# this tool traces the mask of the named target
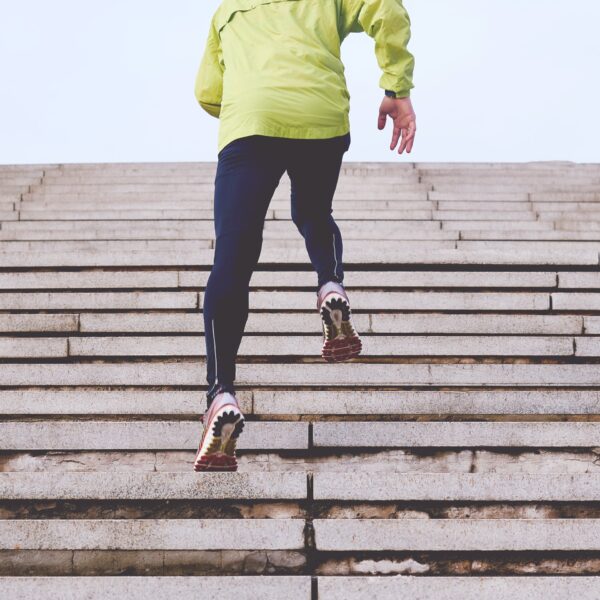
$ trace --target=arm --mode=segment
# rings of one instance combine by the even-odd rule
[[[349,20],[349,32],[365,31],[375,42],[375,54],[382,73],[379,84],[382,89],[395,92],[397,98],[408,97],[414,85],[412,80],[414,67],[414,56],[406,49],[411,36],[410,25],[410,18],[401,0],[343,0],[347,10],[345,17]]]
[[[222,53],[219,37],[213,21],[211,25],[205,49],[197,75],[195,85],[195,95],[197,100],[202,108],[211,115],[218,118],[220,114],[223,89],[223,76],[224,66],[222,60]]]
[[[384,129],[389,116],[393,122],[393,130],[390,148],[393,151],[400,140],[398,151],[400,155],[405,149],[410,153],[413,146],[416,129],[416,118],[410,98],[410,91],[414,86],[412,81],[414,66],[414,56],[406,49],[410,38],[410,19],[401,0],[342,0],[342,39],[347,33],[364,31],[375,40],[375,52],[382,74],[379,84],[382,89],[387,91],[379,109],[378,122],[378,129]],[[388,97],[388,92],[395,92],[395,97]]]

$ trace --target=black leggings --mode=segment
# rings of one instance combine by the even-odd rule
[[[264,221],[271,199],[286,169],[291,182],[291,215],[295,225],[304,238],[309,257],[317,275],[317,289],[327,281],[343,282],[342,239],[340,231],[332,216],[332,201],[337,184],[343,156],[350,146],[350,132],[342,136],[324,139],[292,139],[254,135],[236,139],[219,151],[215,182],[214,217],[216,240],[213,266],[209,275],[203,302],[207,368],[207,406],[220,391],[234,392],[235,362],[248,316],[249,306],[249,282],[260,257]]]

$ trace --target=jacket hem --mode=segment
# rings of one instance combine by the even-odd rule
[[[350,129],[349,120],[344,123],[335,127],[320,127],[316,128],[298,127],[284,127],[261,125],[256,125],[238,130],[234,133],[225,136],[219,139],[217,150],[219,152],[234,140],[252,135],[260,135],[292,139],[324,139],[341,136],[349,133]]]

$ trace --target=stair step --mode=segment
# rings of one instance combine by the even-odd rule
[[[358,332],[363,336],[369,333],[388,334],[487,334],[556,335],[581,334],[584,326],[587,334],[600,334],[600,317],[589,316],[545,314],[500,314],[414,313],[405,312],[400,314],[388,313],[354,313],[353,322]],[[111,332],[136,333],[203,333],[204,321],[202,313],[187,313],[162,311],[145,313],[125,312],[114,313],[104,312],[87,312],[68,314],[23,313],[17,314],[0,314],[0,332],[81,332],[86,333]],[[316,313],[312,316],[296,312],[262,313],[250,312],[246,327],[246,333],[309,333],[314,337],[320,330],[320,322]]]
[[[156,415],[160,414],[175,415],[179,414],[196,415],[205,409],[206,403],[205,393],[201,391],[106,390],[94,388],[84,388],[82,389],[43,389],[3,390],[0,394],[0,414],[8,415],[63,414],[126,415]],[[243,414],[252,414],[252,392],[241,390],[235,394]],[[585,411],[585,397],[581,405]],[[594,402],[591,396],[589,401]]]
[[[211,248],[214,242],[212,235],[207,235],[205,239],[183,240],[60,240],[0,241],[0,253],[4,254],[12,252],[39,252],[46,248],[50,252],[120,252],[126,254],[130,252],[152,252],[157,253],[165,251],[182,253]],[[400,251],[432,248],[441,249],[453,249],[456,245],[455,240],[431,239],[417,240],[386,239],[374,241],[366,239],[352,239],[348,237],[343,244],[346,252],[357,252],[363,250]],[[270,248],[279,248],[297,251],[304,249],[304,242],[301,237],[285,239],[269,239]],[[576,250],[590,248],[594,249],[596,242],[584,242],[572,244],[565,242],[571,250]]]
[[[554,414],[597,414],[600,403],[600,391],[584,390],[554,390],[550,389],[530,391],[518,390],[423,391],[381,390],[335,390],[326,391],[280,390],[256,390],[252,392],[254,414],[275,415],[329,414],[346,415],[350,414],[385,415],[419,414],[428,415],[451,415]],[[18,400],[6,399],[8,406],[17,404]]]
[[[413,550],[434,551],[531,551],[535,550],[592,551],[600,549],[600,519],[579,518],[575,519],[472,519],[314,519],[316,546],[318,550],[329,551],[367,550],[371,549],[401,551]]]
[[[587,333],[594,333],[594,327],[599,327],[600,319],[596,317],[570,315],[502,314],[445,314],[433,313],[413,314],[374,313],[368,314],[354,312],[353,321],[359,333],[406,333],[429,334],[443,333],[454,334],[466,333],[479,334],[580,334],[585,320]],[[86,313],[79,314],[80,330],[86,332],[122,331],[127,332],[204,332],[203,314],[177,313]],[[320,329],[318,316],[309,317],[304,313],[260,313],[250,312],[246,329],[246,333],[291,332],[316,334]],[[34,315],[21,315],[25,318]]]
[[[311,600],[311,578],[307,576],[280,576],[232,576],[219,578],[212,576],[188,576],[138,577],[124,576],[102,577],[2,577],[11,600],[29,600],[42,597],[53,597],[68,600],[78,600],[83,597],[90,600],[119,600],[124,597],[133,600],[144,600],[150,596],[166,599],[176,597],[182,600],[194,600],[199,597],[214,598],[218,597],[242,600],[278,600],[283,597],[289,600]],[[496,600],[503,596],[516,600],[529,600],[533,598],[546,598],[553,600],[576,597],[581,600],[597,600],[600,584],[596,576],[519,576],[513,577],[491,576],[420,577],[408,575],[398,575],[389,577],[357,576],[323,576],[318,578],[319,600],[363,600],[370,597],[379,600],[393,600],[407,596],[418,598],[435,598],[441,600]]]
[[[527,241],[596,241],[600,240],[600,235],[595,232],[584,232],[562,231],[551,230],[529,231],[503,231],[499,232],[491,230],[485,230],[480,230],[464,231],[458,232],[461,240],[479,240],[502,241],[518,240]],[[433,235],[432,231],[429,235]]]
[[[600,444],[600,423],[596,422],[402,422],[335,422],[314,422],[313,427],[313,442],[316,447],[420,447],[425,446],[456,447],[593,447]]]
[[[214,549],[233,550],[255,550],[259,549],[286,550],[302,549],[304,545],[303,531],[305,524],[303,519],[268,518],[264,519],[158,519],[40,520],[0,520],[0,551],[17,547],[23,550],[108,550],[112,549],[131,550],[204,550]]]
[[[353,422],[316,421],[313,425],[313,442],[315,448],[409,448],[426,447],[471,448],[498,447],[591,448],[600,445],[600,424],[596,422],[381,422],[372,421]],[[0,450],[196,450],[200,439],[203,426],[198,422],[172,421],[68,421],[28,422],[8,421],[0,424]],[[239,450],[296,450],[308,448],[308,422],[252,422],[246,424],[238,445]]]
[[[60,473],[50,480],[35,473],[0,473],[0,494],[4,500],[183,500],[303,500],[307,498],[307,479],[304,471],[277,473],[214,473],[208,478],[200,478],[194,473]],[[314,474],[314,499],[318,501],[488,501],[591,502],[600,500],[600,476],[596,474],[545,474],[521,473],[517,474],[427,473],[414,474],[381,472],[375,478],[370,471],[346,473],[343,477],[336,473],[318,472]]]
[[[373,287],[390,289],[394,287],[455,288],[556,288],[559,276],[561,288],[579,288],[600,287],[600,272],[555,272],[533,271],[526,272],[512,271],[467,272],[455,271],[355,271],[346,269],[343,285],[349,290],[356,287]],[[100,271],[90,270],[75,272],[64,271],[46,272],[0,272],[0,289],[69,288],[155,288],[206,287],[210,271],[129,271]],[[316,287],[316,273],[307,271],[255,271],[250,280],[251,287]]]
[[[577,306],[584,306],[583,310],[589,310],[600,300],[600,294],[505,292],[452,292],[353,291],[351,299],[352,311],[394,310],[515,311],[531,310],[541,311],[550,309],[550,297],[554,300],[553,308],[573,308]],[[0,295],[0,310],[23,310],[132,309],[195,309],[203,306],[203,292],[185,291],[159,292],[149,291],[95,292],[33,292],[26,294],[8,292]],[[250,310],[309,310],[317,313],[315,292],[293,291],[255,291],[250,294]]]
[[[386,265],[410,265],[414,264],[427,265],[534,265],[555,267],[560,265],[597,266],[599,262],[598,252],[592,250],[573,252],[564,251],[559,253],[534,250],[525,251],[518,254],[510,251],[492,250],[473,251],[440,249],[416,250],[400,254],[394,249],[387,250],[375,249],[350,249],[344,256],[344,260],[347,265],[361,264]],[[13,267],[124,267],[149,266],[154,267],[181,266],[209,266],[213,264],[214,250],[196,250],[185,254],[170,252],[132,252],[127,255],[116,252],[81,251],[77,253],[56,252],[38,253],[34,252],[20,253],[8,252],[0,253],[0,261],[5,268]],[[261,253],[258,265],[273,264],[306,264],[305,251],[289,249],[283,250],[266,246]],[[476,228],[481,229],[478,223]]]
[[[535,240],[531,241],[517,240],[459,240],[457,243],[458,250],[471,251],[479,249],[486,251],[501,251],[506,248],[512,248],[515,252],[528,251],[539,251],[558,252],[562,250],[566,252],[576,252],[578,251],[587,252],[591,250],[596,252],[600,251],[600,242],[595,240],[583,241],[557,241]],[[408,244],[413,242],[405,242]]]
[[[102,210],[138,210],[148,208],[155,210],[188,209],[214,209],[214,199],[210,197],[194,200],[187,199],[157,198],[150,200],[143,196],[123,200],[109,200],[102,202]],[[390,209],[413,210],[421,210],[430,211],[435,208],[434,203],[428,200],[368,199],[335,199],[335,211],[364,209],[366,205],[375,212],[374,217],[380,216],[378,211],[386,211]],[[98,202],[91,200],[66,200],[59,196],[41,199],[28,197],[18,203],[17,209],[25,211],[72,210],[82,211],[98,209]],[[290,210],[290,199],[274,199],[269,204],[269,209]],[[560,208],[563,203],[548,203],[548,208]],[[582,208],[587,208],[589,203],[582,203]],[[527,210],[532,210],[532,206],[526,205]],[[510,206],[515,207],[513,203],[506,203]]]
[[[474,220],[459,216],[454,220],[446,220],[442,221],[442,230],[451,231],[475,231],[484,230],[497,232],[534,231],[553,231],[555,228],[553,221],[543,221],[527,220],[523,221],[517,220]]]
[[[214,201],[214,190],[208,186],[198,186],[195,192],[169,192],[155,187],[154,191],[140,192],[111,192],[100,186],[88,186],[90,190],[78,192],[57,192],[50,187],[45,190],[38,190],[30,194],[27,187],[7,190],[6,195],[16,195],[18,200],[29,203],[38,203],[43,202],[58,203],[96,202],[101,208],[105,201],[118,201],[124,203],[143,199],[150,203],[170,200],[174,202],[185,201],[209,202]],[[341,188],[336,193],[335,200],[364,201],[363,206],[371,201],[412,202],[424,202],[429,200],[428,196],[431,186],[405,186],[396,190],[396,184],[391,184],[371,190],[351,185],[345,189]],[[276,190],[272,197],[272,201],[283,203],[289,207],[291,193],[289,187],[281,187]]]
[[[34,241],[55,240],[59,241],[96,240],[146,240],[153,241],[166,239],[183,241],[213,240],[215,233],[205,228],[189,229],[181,228],[177,229],[158,226],[151,228],[136,228],[123,229],[81,228],[74,230],[33,229],[29,230],[21,229],[0,231],[0,240],[9,241]],[[439,226],[434,230],[427,231],[419,226],[410,231],[402,228],[395,230],[388,228],[383,230],[378,233],[379,242],[390,240],[404,241],[415,240],[459,240],[459,232],[441,231],[438,223],[432,223]],[[298,239],[298,235],[292,231],[281,231],[264,230],[263,238],[270,245],[281,245],[281,241],[288,242]],[[344,227],[344,241],[367,240],[372,240],[374,234],[369,229]],[[582,239],[587,239],[586,234],[580,234]]]
[[[150,577],[121,576],[115,577],[2,577],[3,588],[11,600],[31,600],[35,598],[59,598],[63,600],[121,600],[125,597],[129,600],[146,600],[150,597],[165,600],[176,597],[180,600],[196,600],[200,598],[236,598],[236,600],[279,600],[284,597],[288,600],[311,600],[311,578],[307,576],[278,576],[232,576],[224,577],[206,576],[184,577]],[[569,586],[570,591],[577,592],[579,587]],[[578,594],[582,600],[587,600],[587,596]]]
[[[600,391],[596,390],[482,390],[460,391],[344,390],[262,390],[239,390],[236,395],[242,411],[246,414],[269,415],[442,415],[596,415],[600,404]],[[125,390],[110,390],[95,388],[57,389],[28,389],[4,390],[0,395],[0,414],[11,415],[194,415],[204,408],[205,392],[168,390],[157,391],[129,389]]]
[[[313,450],[280,451],[272,450],[241,452],[238,457],[239,471],[256,475],[266,472],[280,473],[298,471],[307,473],[326,472],[342,477],[349,472],[360,471],[369,472],[374,478],[385,473],[496,473],[508,475],[518,473],[574,474],[593,473],[597,471],[598,453],[595,448],[533,448],[529,447],[443,448],[438,446],[406,448],[319,448],[318,453]],[[4,472],[44,473],[49,474],[69,472],[110,472],[137,473],[170,472],[191,473],[196,450],[123,451],[71,450],[36,452],[14,450],[0,454],[0,462]],[[594,511],[594,503],[580,505],[586,513],[575,513],[576,505],[546,503],[524,504],[517,511],[514,505],[503,505],[492,502],[489,506],[465,508],[464,503],[447,503],[444,512],[449,516],[455,515],[467,518],[473,514],[514,516],[540,515],[545,516],[557,515],[556,509],[565,508],[573,517]],[[403,517],[412,512],[403,509],[393,512]],[[388,514],[387,507],[383,504],[383,510]]]
[[[200,500],[262,500],[267,499],[286,500],[307,499],[307,476],[302,472],[249,474],[245,473],[211,473],[209,477],[200,477],[191,471],[190,473],[64,473],[50,479],[31,473],[0,473],[0,497],[5,500],[44,500],[48,499],[65,500]]]
[[[600,338],[532,336],[370,336],[364,335],[362,339],[362,356],[424,356],[600,356]],[[158,336],[111,336],[43,338],[0,337],[0,358],[115,356],[132,357],[165,356],[169,357],[186,356],[206,356],[204,336]],[[239,348],[238,356],[306,356],[319,355],[322,344],[321,338],[316,335],[308,336],[291,335],[287,336],[245,335]]]
[[[210,219],[171,219],[167,220],[145,219],[139,219],[133,220],[126,218],[114,220],[93,219],[71,220],[61,220],[49,219],[29,221],[10,221],[4,224],[2,230],[7,231],[63,230],[68,231],[90,228],[110,231],[121,230],[128,231],[134,228],[148,227],[164,229],[179,228],[189,231],[200,232],[214,232],[214,221]],[[429,220],[393,220],[383,221],[372,218],[358,221],[346,220],[342,225],[345,230],[371,231],[374,237],[383,232],[406,231],[437,231],[441,229],[440,223]],[[291,219],[283,220],[266,220],[264,224],[264,232],[292,232],[296,237],[300,235]],[[546,230],[551,230],[551,224],[535,222],[532,226],[538,229],[542,227]]]
[[[317,472],[314,476],[314,500],[364,501],[443,501],[508,501],[512,502],[527,501],[553,502],[558,501],[600,501],[600,474],[547,474],[521,473],[508,475],[492,473],[475,474],[471,473],[424,473],[412,474],[383,472],[374,477],[372,473],[364,472],[351,472],[342,477],[333,473]]]
[[[551,387],[558,386],[583,387],[600,386],[600,373],[596,364],[503,364],[371,363],[352,362],[339,364],[317,363],[237,364],[237,380],[239,386],[302,386],[311,387],[328,385],[347,387],[391,386],[452,386]],[[127,363],[111,362],[81,363],[7,363],[0,374],[0,386],[97,386],[142,384],[146,386],[206,386],[204,359],[179,359],[175,361],[143,361]]]
[[[192,422],[176,421],[137,421],[133,422],[93,421],[18,422],[12,421],[0,422],[0,449],[5,450],[183,450],[197,450],[203,430],[201,423],[197,420]],[[308,422],[246,422],[238,443],[238,449],[245,450],[271,449],[278,450],[295,449],[306,449],[308,445]]]
[[[0,549],[43,550],[197,550],[220,549],[255,550],[259,549],[292,550],[304,548],[304,519],[266,519],[154,519],[4,520],[0,521]],[[600,543],[600,519],[579,518],[573,519],[346,519],[314,519],[317,551],[351,551],[372,549],[395,551],[417,550],[428,551],[547,551],[552,550],[597,551]]]
[[[363,600],[367,598],[375,598],[379,600],[394,600],[405,597],[444,600],[497,600],[501,598],[509,598],[513,600],[530,600],[534,598],[545,598],[549,600],[559,600],[576,597],[581,600],[596,600],[600,594],[600,579],[596,576],[536,576],[532,575],[505,577],[499,576],[449,576],[424,577],[404,575],[382,577],[364,576],[342,577],[344,576],[318,577],[319,600]]]

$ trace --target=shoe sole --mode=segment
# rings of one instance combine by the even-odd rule
[[[206,471],[236,471],[238,466],[236,455],[237,440],[243,429],[245,421],[243,414],[238,409],[226,404],[216,414],[212,421],[211,429],[202,440],[194,464],[195,472]]]
[[[333,293],[327,295],[321,305],[320,312],[324,330],[324,341],[320,356],[328,362],[341,362],[346,361],[359,355],[362,349],[362,342],[354,328],[351,319],[351,311],[348,301],[339,294]]]

